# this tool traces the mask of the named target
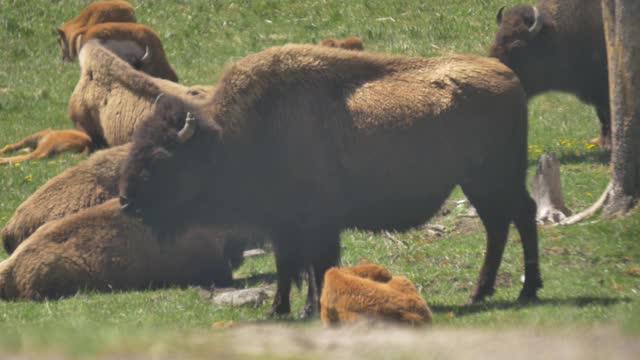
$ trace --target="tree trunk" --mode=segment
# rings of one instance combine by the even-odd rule
[[[604,206],[604,212],[605,216],[623,215],[629,211],[635,204],[640,194],[640,23],[640,0],[602,0],[603,18],[607,46],[612,123],[612,158],[611,163],[612,177],[608,199]]]

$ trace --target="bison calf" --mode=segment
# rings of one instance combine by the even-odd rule
[[[252,236],[239,231],[209,226],[192,226],[172,238],[159,240],[150,229],[141,222],[122,214],[117,199],[49,223],[41,227],[17,248],[11,257],[0,263],[0,297],[7,300],[56,298],[71,295],[81,290],[106,291],[153,288],[166,286],[204,285],[228,285],[232,279],[232,268],[241,264],[244,239]]]
[[[432,320],[432,314],[426,303],[412,283],[403,276],[391,276],[385,268],[365,261],[359,265],[351,268],[332,268],[326,272],[321,300],[321,319],[325,325],[335,325],[370,318],[396,321],[416,325],[429,324]]]
[[[71,53],[74,58],[86,43],[93,40],[98,42],[129,63],[136,69],[155,77],[177,82],[178,77],[168,61],[159,36],[154,30],[145,25],[133,23],[105,23],[79,29],[72,35]]]
[[[127,2],[123,1],[99,1],[89,5],[75,18],[56,29],[58,44],[61,51],[62,60],[65,62],[71,62],[75,56],[73,53],[72,38],[76,31],[82,28],[108,22],[115,22],[136,23],[135,9]]]
[[[363,43],[361,39],[357,37],[348,37],[343,39],[338,39],[328,38],[322,41],[320,44],[322,46],[338,48],[349,50],[363,51],[364,47]]]
[[[36,133],[27,137],[16,143],[8,145],[0,149],[0,153],[15,151],[27,148],[35,149],[28,154],[4,158],[0,158],[0,164],[22,162],[34,159],[40,159],[49,157],[64,152],[69,151],[87,153],[92,149],[92,142],[90,138],[86,133],[75,130],[63,130],[57,131],[48,129]]]

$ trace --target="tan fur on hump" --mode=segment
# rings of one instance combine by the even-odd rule
[[[224,135],[236,134],[243,136],[245,132],[236,132],[242,125],[242,113],[260,99],[271,84],[278,83],[279,87],[297,83],[334,80],[341,83],[353,84],[354,92],[348,99],[347,105],[355,116],[354,123],[355,128],[392,127],[402,127],[406,125],[406,121],[426,113],[431,117],[456,108],[463,97],[463,88],[492,93],[501,93],[505,87],[514,88],[519,87],[518,79],[507,67],[495,59],[471,55],[463,55],[429,58],[410,57],[346,51],[317,45],[286,45],[267,49],[259,53],[250,55],[227,67],[218,84],[220,89],[214,105],[207,110],[214,118],[216,113],[224,113],[225,117],[215,120],[224,128],[228,128]],[[372,114],[385,114],[385,116],[372,116]],[[384,122],[372,125],[371,121]]]
[[[187,87],[171,81],[152,77],[134,69],[130,65],[94,40],[86,43],[81,50],[79,58],[81,69],[80,78],[69,100],[68,112],[76,128],[81,129],[89,134],[96,145],[104,142],[106,146],[114,146],[123,144],[129,141],[135,128],[153,115],[156,97],[161,93],[177,97],[190,104],[207,103],[213,94],[215,86],[199,86]]]

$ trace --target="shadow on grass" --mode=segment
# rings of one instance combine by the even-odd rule
[[[558,299],[542,299],[538,301],[530,303],[521,303],[516,300],[512,301],[489,301],[481,304],[465,305],[449,305],[429,304],[429,306],[434,313],[447,313],[452,312],[457,316],[469,315],[486,311],[518,309],[530,308],[544,306],[570,306],[581,307],[594,305],[601,306],[610,306],[622,303],[627,303],[633,300],[627,297],[622,298],[616,297],[592,297],[580,296],[574,297]]]
[[[604,150],[599,150],[592,152],[588,152],[577,154],[574,152],[555,152],[557,158],[562,165],[573,164],[581,164],[588,163],[602,165],[608,165],[610,160],[610,153]],[[528,163],[530,167],[537,165],[539,157],[535,159],[529,159]]]

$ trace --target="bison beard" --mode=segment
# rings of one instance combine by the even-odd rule
[[[271,311],[278,314],[290,313],[289,295],[292,282],[306,269],[312,269],[319,290],[326,270],[339,262],[339,233],[348,226],[366,229],[404,229],[421,224],[435,213],[457,183],[477,209],[487,231],[487,249],[477,288],[471,294],[471,302],[479,301],[492,294],[510,223],[514,222],[522,238],[526,280],[519,298],[533,300],[542,284],[539,272],[535,204],[526,190],[527,142],[527,120],[526,97],[516,77],[508,68],[491,59],[469,56],[426,59],[388,56],[338,50],[317,46],[290,45],[251,55],[228,68],[209,103],[189,106],[176,97],[166,96],[159,101],[153,121],[147,121],[135,130],[132,150],[121,171],[121,205],[155,228],[186,224],[194,220],[225,224],[248,223],[267,230],[275,248],[278,288]],[[310,285],[306,308],[310,310],[317,296]],[[189,113],[195,115],[195,122],[186,122]]]

